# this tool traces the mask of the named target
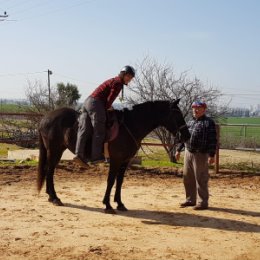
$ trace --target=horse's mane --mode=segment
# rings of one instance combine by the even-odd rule
[[[159,115],[164,112],[167,112],[169,108],[170,102],[171,101],[154,100],[156,101],[148,101],[141,103],[133,105],[133,107],[131,108],[125,108],[122,110],[116,110],[116,112],[119,117],[122,116],[140,116],[144,115],[148,117],[151,116],[155,116],[155,114],[159,114]]]

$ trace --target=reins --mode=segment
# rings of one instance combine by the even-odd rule
[[[152,157],[151,157],[147,154],[143,148],[143,147],[140,143],[139,145],[136,139],[130,130],[126,125],[124,122],[124,115],[122,119],[120,122],[125,128],[130,136],[134,142],[136,146],[137,150],[137,151],[141,148],[142,151],[147,158],[152,159]],[[186,124],[183,125],[179,127],[178,128],[177,133],[176,131],[176,135],[178,134],[180,130],[186,127]],[[171,146],[171,149],[173,149],[174,145],[175,147],[177,143],[173,143]],[[173,110],[180,112],[179,110],[175,109]]]
[[[122,122],[121,122],[123,126],[124,126],[128,133],[131,137],[135,143],[137,148],[137,152],[138,151],[140,147],[145,156],[149,159],[155,159],[153,158],[149,155],[147,153],[144,149],[142,145],[141,144],[139,145],[132,133],[128,127]],[[177,143],[174,143],[172,144],[170,149],[172,150],[175,147]],[[180,127],[183,128],[186,126],[184,125],[182,126]]]
[[[136,139],[130,130],[123,121],[122,124],[124,126],[128,133],[130,135],[134,142],[136,146],[137,150],[137,151],[141,148],[142,151],[147,158],[152,159],[145,151],[140,143],[139,145]]]

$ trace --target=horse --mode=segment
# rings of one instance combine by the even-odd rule
[[[110,157],[109,168],[109,172],[107,180],[107,186],[103,202],[106,211],[110,213],[114,211],[110,203],[110,197],[112,188],[116,180],[116,189],[113,201],[117,203],[117,209],[121,211],[126,211],[127,209],[121,199],[121,189],[124,179],[124,175],[130,160],[132,159],[140,147],[142,139],[146,136],[153,130],[159,126],[164,127],[175,136],[178,135],[179,142],[184,142],[190,138],[190,134],[180,109],[178,106],[180,99],[173,101],[149,101],[135,105],[131,109],[115,110],[116,117],[118,118],[119,126],[118,133],[115,139],[108,143],[108,149]],[[58,206],[63,206],[62,202],[58,197],[55,190],[53,180],[55,169],[60,160],[65,149],[69,149],[73,153],[75,153],[75,149],[77,134],[79,112],[71,108],[61,108],[51,112],[43,117],[39,125],[39,156],[37,180],[37,188],[40,193],[46,178],[46,192],[49,196],[48,201]]]

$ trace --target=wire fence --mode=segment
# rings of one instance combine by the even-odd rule
[[[42,116],[41,114],[31,113],[24,113],[0,112],[0,143],[16,144],[22,147],[29,148],[33,148],[37,147],[38,143],[38,134],[36,121]]]
[[[247,150],[251,150],[260,151],[260,124],[221,124],[220,127],[220,148],[227,149]]]

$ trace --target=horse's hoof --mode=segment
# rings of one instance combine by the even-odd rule
[[[104,212],[107,214],[116,214],[116,211],[112,208],[107,208],[109,209],[105,209]]]
[[[60,199],[55,199],[51,202],[56,206],[64,206],[64,205]]]
[[[117,208],[117,210],[122,211],[128,211],[128,209],[122,204],[123,205],[118,205]]]

